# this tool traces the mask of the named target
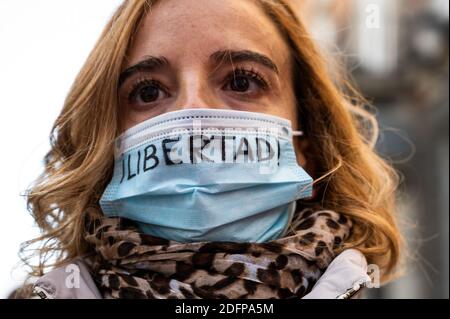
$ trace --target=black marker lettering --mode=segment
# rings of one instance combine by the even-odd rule
[[[277,148],[278,156],[278,166],[280,166],[280,161],[281,153],[280,142],[277,138],[277,144],[278,150]]]
[[[192,165],[193,161],[193,145],[194,137],[192,134],[189,138],[189,142],[190,140],[189,144],[190,148],[189,147],[190,155],[190,162]]]
[[[149,170],[151,170],[157,167],[159,163],[159,160],[157,156],[156,155],[156,146],[153,144],[151,144],[144,149],[144,172],[146,172]],[[148,167],[147,165],[149,160],[153,160],[154,162],[152,166]],[[149,155],[148,151],[151,147],[152,150],[150,154]]]
[[[204,160],[204,159],[209,162],[214,162],[210,158],[203,154],[203,150],[214,140],[214,136],[210,137],[212,138],[207,138],[206,136],[205,140],[202,135],[202,142],[203,146],[201,148],[201,159]]]
[[[139,149],[138,154],[137,169],[137,175],[141,174],[140,173],[140,169],[141,153]]]
[[[130,174],[131,172],[131,154],[129,154],[128,157],[128,164],[127,162],[128,170],[128,180],[130,180],[135,177],[136,177],[136,174]]]
[[[238,149],[237,149],[235,158],[236,160],[237,156],[242,155],[244,156],[244,162],[248,162],[249,149],[249,145],[248,140],[244,137],[242,137],[239,144]],[[245,149],[244,147],[245,145]]]
[[[226,158],[225,155],[225,147],[226,149],[225,144],[226,142],[225,135],[222,135],[222,142],[221,146],[222,150],[222,160],[224,163]]]
[[[125,176],[125,158],[122,153],[122,176],[120,181],[120,185],[123,181]]]
[[[171,146],[167,145],[170,143],[178,142],[180,141],[180,137],[177,138],[179,139],[166,139],[162,141],[163,154],[164,154],[165,161],[167,166],[181,164],[184,162],[180,161],[180,163],[176,163],[171,160],[169,154],[170,153],[172,149]]]
[[[274,155],[270,144],[266,139],[257,137],[256,140],[257,148],[257,152],[258,162],[270,160],[272,159]],[[260,142],[262,139],[265,143],[268,151],[268,155],[267,157],[263,157],[262,154],[261,146]]]
[[[236,136],[232,136],[233,144],[233,163],[236,163],[237,156],[236,151]]]

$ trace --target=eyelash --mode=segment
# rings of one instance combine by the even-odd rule
[[[133,85],[131,88],[130,92],[127,96],[129,101],[131,101],[136,98],[137,95],[142,88],[149,85],[153,85],[157,87],[161,90],[167,93],[168,89],[159,82],[150,78],[144,79],[146,78],[141,78],[143,79],[138,79]]]
[[[249,68],[239,67],[234,69],[228,77],[227,80],[227,84],[234,80],[236,76],[240,76],[243,75],[248,76],[252,79],[256,81],[259,86],[264,90],[266,90],[270,87],[269,83],[270,82],[263,77],[260,73],[253,68]]]
[[[225,86],[235,79],[236,76],[240,76],[244,75],[249,77],[257,82],[258,86],[260,86],[262,90],[267,90],[270,86],[270,82],[263,77],[260,73],[253,68],[238,67],[233,70],[227,77]],[[136,81],[132,86],[128,95],[127,96],[129,101],[135,99],[140,89],[146,86],[151,85],[155,85],[159,89],[165,92],[168,92],[168,89],[159,82],[150,78],[144,79],[146,78],[141,78]]]

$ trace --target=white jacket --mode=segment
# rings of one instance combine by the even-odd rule
[[[358,251],[353,249],[349,249],[338,255],[330,264],[327,269],[317,282],[309,294],[303,297],[303,299],[343,299],[354,298],[370,280],[370,278],[367,273],[367,263],[365,257]],[[93,280],[85,263],[82,258],[78,258],[71,263],[53,270],[38,279],[34,285],[34,291],[41,299],[101,299],[102,297],[96,285]],[[79,272],[79,279],[75,285],[67,284],[68,275],[73,273],[74,268]]]

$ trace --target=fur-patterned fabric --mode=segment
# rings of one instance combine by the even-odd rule
[[[263,243],[206,242],[194,243],[180,243],[159,238],[141,233],[133,222],[120,218],[108,218],[104,217],[91,220],[87,229],[86,239],[95,252],[87,260],[99,288],[105,298],[173,298],[177,299],[208,298],[301,298],[310,291],[334,257],[333,250],[342,243],[349,235],[352,223],[347,217],[332,211],[307,208],[301,211],[294,235]]]

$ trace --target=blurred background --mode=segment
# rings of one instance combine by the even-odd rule
[[[376,106],[381,127],[381,135],[377,146],[379,151],[394,164],[403,176],[400,221],[409,249],[405,259],[404,277],[379,289],[368,289],[368,298],[449,298],[449,56],[449,0],[291,0],[326,54],[342,62],[361,91]]]
[[[367,298],[449,298],[449,64],[449,0],[289,0],[307,24],[313,36],[326,54],[342,62],[364,95],[376,106],[382,131],[377,149],[396,166],[403,176],[401,206],[401,225],[409,246],[403,277],[379,289],[368,289]],[[118,0],[91,1],[87,0],[26,0],[22,1],[0,0],[0,140],[3,150],[0,159],[1,175],[0,192],[2,200],[0,239],[2,262],[0,266],[0,298],[6,298],[11,291],[20,284],[25,275],[17,255],[20,243],[39,234],[27,212],[22,193],[42,169],[41,161],[48,147],[48,135],[72,82],[111,14],[122,1]]]

